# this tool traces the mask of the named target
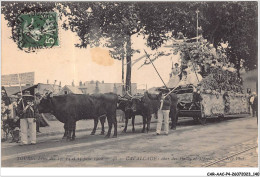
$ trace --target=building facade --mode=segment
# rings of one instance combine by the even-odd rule
[[[120,83],[113,83],[95,82],[86,82],[84,83],[80,83],[80,84],[77,88],[84,94],[102,93],[107,93],[111,92],[115,93],[119,95],[122,95],[122,84]],[[136,83],[132,83],[131,85],[132,93],[133,95],[137,93],[137,85]]]
[[[61,91],[61,86],[59,85],[47,84],[39,83],[34,85],[28,86],[21,86],[21,89],[24,94],[25,91],[29,91],[31,95],[33,95],[37,92],[41,93],[39,94],[44,94],[49,91],[51,91],[54,95],[59,93],[60,89]],[[20,86],[6,86],[5,88],[8,96],[12,95],[16,95],[16,94],[20,93]]]

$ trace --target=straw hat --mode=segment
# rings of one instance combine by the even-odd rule
[[[34,96],[30,95],[30,92],[29,91],[25,91],[23,95],[22,96],[22,97],[26,102],[27,100],[30,101],[34,100]]]

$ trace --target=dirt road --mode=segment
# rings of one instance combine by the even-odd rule
[[[210,121],[205,125],[195,124],[193,120],[188,118],[181,120],[176,130],[171,130],[168,136],[164,135],[155,136],[155,129],[156,123],[151,123],[151,133],[141,133],[141,125],[136,125],[136,133],[131,133],[129,128],[129,132],[125,134],[121,133],[123,127],[118,125],[118,138],[105,139],[104,136],[98,135],[91,136],[89,130],[76,133],[76,141],[70,142],[61,139],[61,135],[42,137],[36,145],[20,146],[16,144],[2,143],[2,166],[5,167],[96,167],[201,167],[217,160],[257,145],[257,138],[258,134],[257,127],[256,118],[248,117],[242,118],[233,118],[219,122],[215,120]],[[215,167],[257,167],[258,163],[256,147],[251,150],[221,162],[213,165]]]

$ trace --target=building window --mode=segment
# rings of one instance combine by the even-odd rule
[[[64,91],[64,94],[68,94],[68,91]]]

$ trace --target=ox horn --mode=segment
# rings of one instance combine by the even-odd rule
[[[132,98],[134,97],[127,91],[126,90],[126,95],[130,96]]]
[[[43,97],[48,98],[49,97],[53,97],[52,93],[54,93],[52,91],[48,91],[48,93],[47,91]]]
[[[129,100],[127,98],[123,97],[120,95],[118,95],[118,99],[124,101]]]

